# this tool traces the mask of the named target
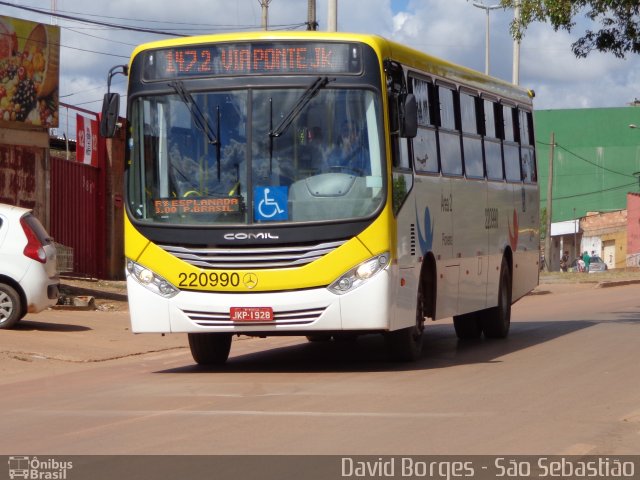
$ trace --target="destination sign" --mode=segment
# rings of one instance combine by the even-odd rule
[[[266,43],[255,43],[191,45],[151,51],[146,53],[144,75],[145,80],[158,80],[184,77],[241,75],[304,74],[318,75],[323,74],[358,74],[362,71],[361,48],[355,44],[320,42],[288,42]]]

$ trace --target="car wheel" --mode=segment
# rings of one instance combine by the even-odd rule
[[[14,288],[8,285],[0,283],[0,329],[9,329],[14,327],[21,317],[22,307],[20,297]]]
[[[229,355],[233,335],[224,333],[188,333],[188,339],[190,348],[194,361],[200,365],[219,365],[225,363]]]

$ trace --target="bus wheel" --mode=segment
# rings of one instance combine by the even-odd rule
[[[417,361],[421,356],[422,350],[424,323],[424,298],[422,294],[422,288],[419,288],[416,309],[416,324],[410,327],[386,333],[386,340],[390,355],[393,360],[405,362]]]
[[[512,283],[511,276],[507,260],[503,257],[500,273],[500,278],[498,300],[498,306],[485,310],[481,322],[484,335],[488,338],[506,338],[508,334],[510,326],[511,307],[512,295]]]
[[[482,329],[480,312],[472,312],[466,314],[455,316],[453,318],[454,326],[456,334],[459,339],[476,339],[480,337],[482,333]]]
[[[217,365],[225,363],[229,355],[232,339],[232,334],[222,333],[188,333],[188,339],[190,348],[194,361],[200,365]]]

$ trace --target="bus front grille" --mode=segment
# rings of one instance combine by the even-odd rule
[[[327,307],[321,307],[319,308],[283,311],[274,311],[274,321],[235,322],[230,319],[230,312],[224,312],[201,311],[191,310],[183,310],[183,312],[192,321],[198,325],[204,327],[255,326],[264,326],[268,325],[275,326],[300,326],[309,325],[317,321]]]
[[[319,259],[343,245],[345,241],[332,242],[301,246],[291,246],[256,248],[192,248],[181,246],[159,245],[163,250],[192,265],[200,268],[228,270],[286,268],[296,268],[310,263]]]

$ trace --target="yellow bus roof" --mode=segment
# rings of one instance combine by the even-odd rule
[[[477,71],[439,58],[376,35],[337,32],[299,31],[289,32],[259,31],[257,32],[240,32],[173,38],[142,44],[135,48],[131,56],[131,60],[140,53],[149,49],[165,48],[183,45],[251,41],[306,40],[360,42],[371,46],[376,52],[381,60],[389,59],[421,72],[445,79],[451,82],[522,103],[531,105],[532,92],[526,89],[497,78],[489,76]]]

